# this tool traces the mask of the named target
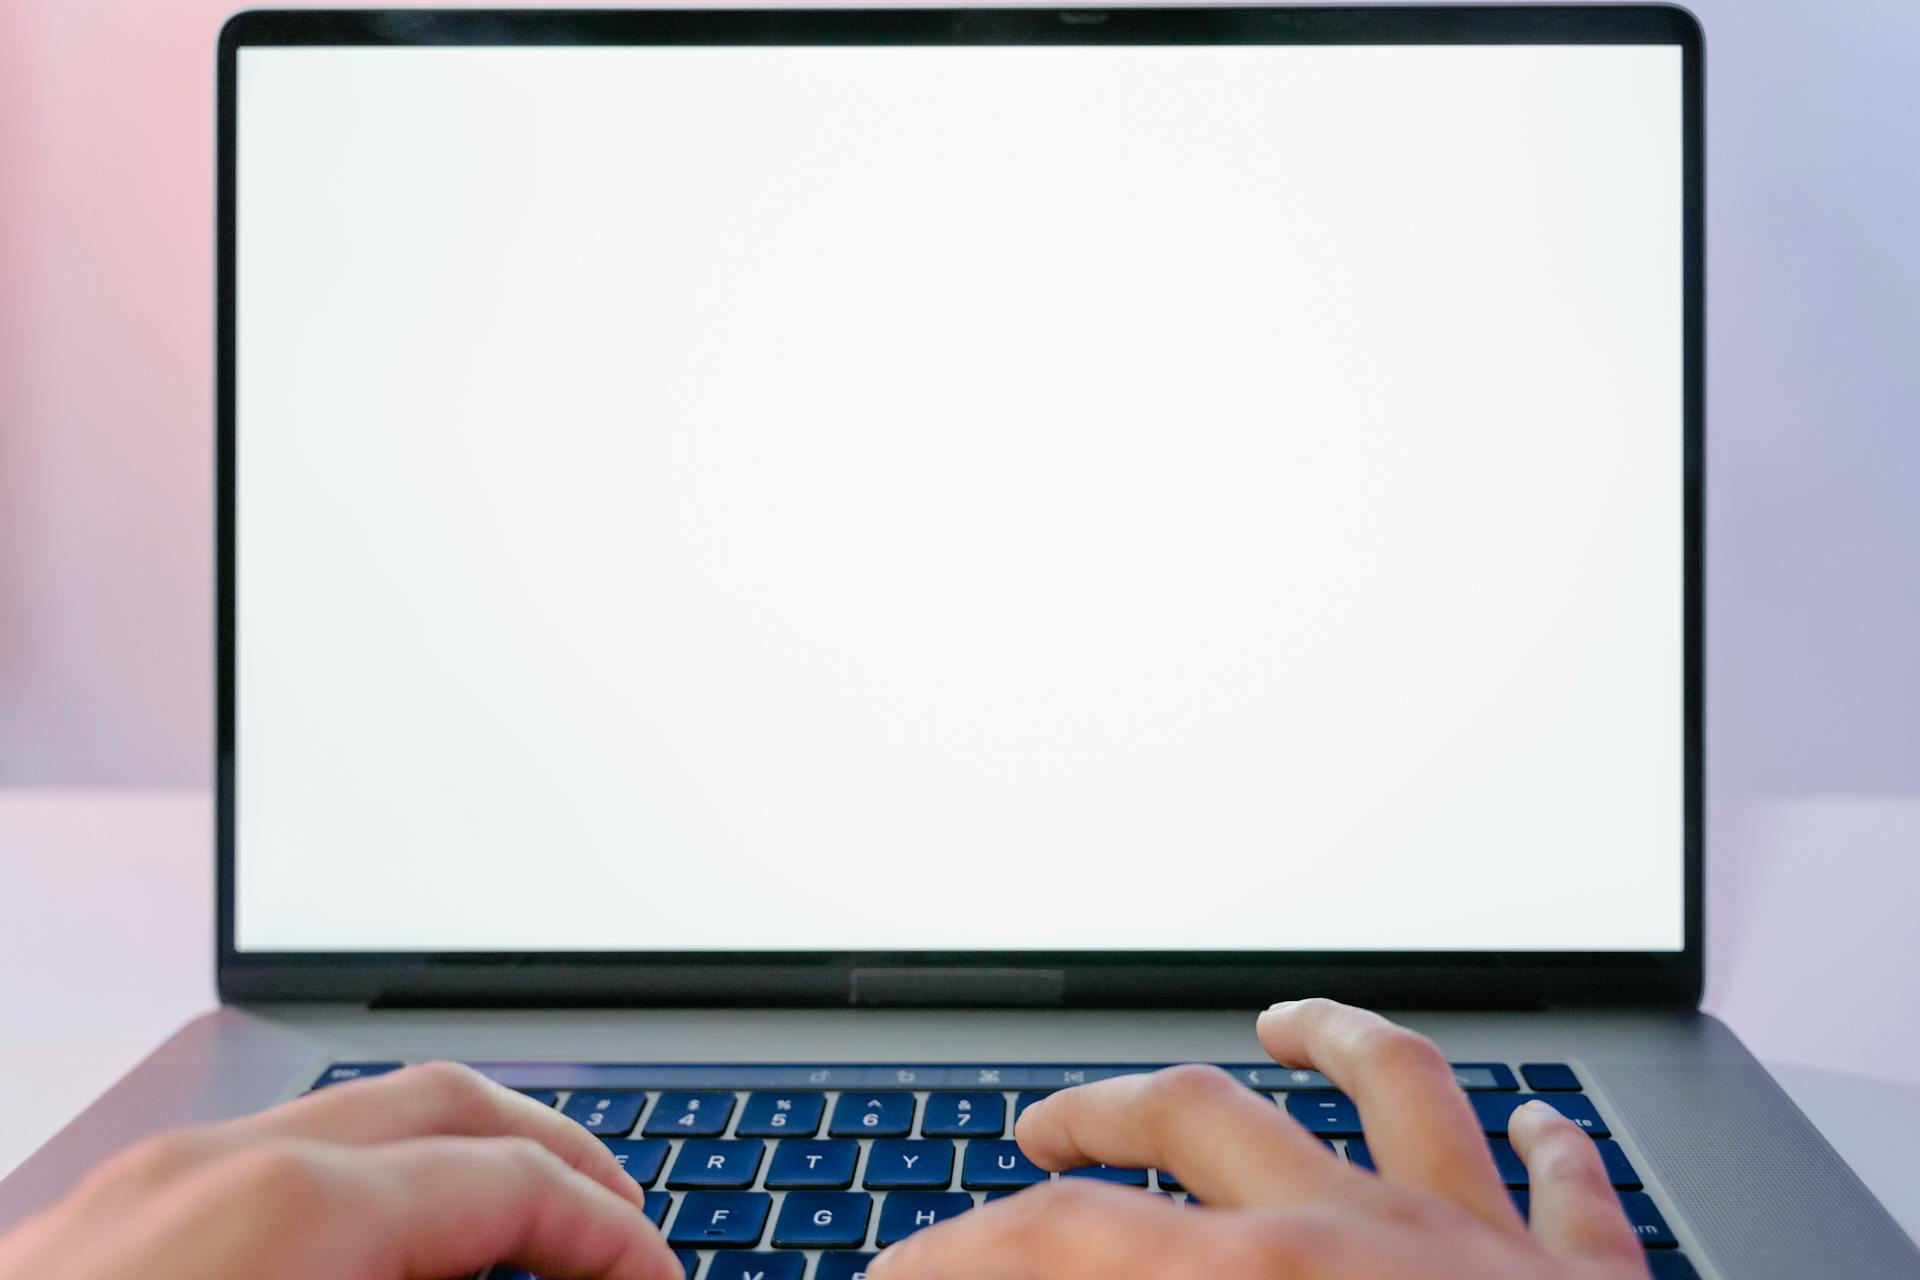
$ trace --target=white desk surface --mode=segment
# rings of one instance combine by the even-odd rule
[[[1912,904],[1920,900],[1920,800],[1833,799],[1717,807],[1712,866],[1707,1004],[1741,1035],[1913,1237],[1920,1238],[1920,1035],[1920,931],[1913,928]],[[10,1170],[182,1023],[215,1005],[211,952],[212,827],[210,797],[198,791],[0,791],[0,1062],[0,1172]]]

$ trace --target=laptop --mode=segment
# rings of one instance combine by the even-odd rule
[[[0,1186],[0,1226],[51,1202],[91,1163],[153,1129],[235,1115],[425,1058],[466,1060],[613,1142],[694,1280],[756,1274],[846,1280],[888,1241],[1001,1192],[1014,1115],[1049,1090],[1176,1062],[1217,1062],[1361,1164],[1359,1121],[1323,1077],[1263,1060],[1252,1013],[1277,999],[1320,994],[1385,1009],[1443,1047],[1520,1202],[1527,1178],[1500,1136],[1521,1099],[1544,1097],[1593,1135],[1657,1277],[1920,1276],[1920,1254],[1731,1032],[1698,1009],[1702,974],[1703,36],[1678,7],[248,11],[218,41],[218,973],[222,1007],[184,1028]],[[821,1176],[862,1208],[810,1234],[786,1204]],[[1108,1175],[1179,1196],[1161,1172]]]

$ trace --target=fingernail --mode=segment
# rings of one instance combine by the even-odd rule
[[[1275,1013],[1283,1011],[1292,1007],[1298,1004],[1299,1000],[1285,1000],[1270,1005],[1266,1011],[1268,1013]]]

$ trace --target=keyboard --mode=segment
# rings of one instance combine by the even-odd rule
[[[873,1252],[926,1227],[1053,1177],[1092,1177],[1198,1205],[1167,1171],[1096,1166],[1053,1176],[1028,1161],[1011,1138],[1013,1122],[1027,1105],[1058,1089],[1166,1065],[701,1065],[473,1063],[483,1073],[568,1117],[599,1137],[644,1191],[646,1210],[682,1262],[688,1280],[861,1280]],[[1505,1135],[1514,1108],[1538,1097],[1593,1137],[1656,1280],[1699,1280],[1656,1195],[1569,1063],[1453,1063],[1453,1074],[1477,1113],[1499,1171],[1523,1216],[1528,1210],[1528,1173]],[[1221,1064],[1250,1089],[1266,1095],[1341,1158],[1362,1169],[1373,1169],[1357,1109],[1324,1075],[1267,1064]],[[399,1062],[335,1063],[320,1074],[313,1089],[399,1069]],[[481,1280],[529,1280],[525,1272],[496,1265]]]

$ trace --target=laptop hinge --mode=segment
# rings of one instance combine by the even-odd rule
[[[1064,1003],[1065,976],[1062,970],[1033,968],[859,968],[850,973],[847,1002],[856,1006],[1057,1006]]]

